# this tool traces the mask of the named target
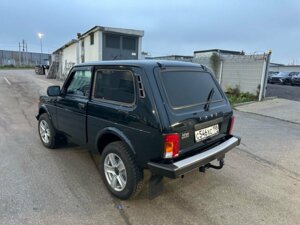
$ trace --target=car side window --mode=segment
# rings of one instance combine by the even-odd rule
[[[122,103],[120,104],[130,105],[134,104],[135,100],[135,95],[134,78],[133,73],[129,70],[105,69],[96,71],[94,94],[94,98],[104,101]]]
[[[81,70],[79,71],[75,71],[75,73],[71,79],[71,80],[66,90],[66,94],[69,95],[75,95],[79,96],[88,97],[89,96],[91,81],[91,71],[87,70]]]

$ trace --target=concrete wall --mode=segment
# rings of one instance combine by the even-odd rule
[[[101,61],[103,60],[103,53],[102,49],[103,45],[103,32],[101,31],[96,32],[98,33],[98,50],[99,56],[98,60]]]
[[[220,72],[219,73],[220,68],[220,65],[218,65],[216,70],[215,72],[212,68],[210,57],[210,56],[208,57],[202,56],[200,57],[194,57],[192,60],[193,63],[197,63],[205,66],[209,68],[214,74],[217,79],[218,80],[219,80],[219,76]]]
[[[193,60],[194,63],[198,63],[206,66],[214,72],[216,77],[224,91],[228,90],[228,88],[232,88],[239,87],[241,92],[248,92],[255,95],[259,92],[263,91],[263,86],[261,89],[260,87],[262,83],[265,79],[266,74],[266,70],[268,70],[267,58],[268,54],[264,54],[260,55],[220,55],[219,62],[215,72],[212,68],[210,57],[199,57],[195,57]]]
[[[99,55],[100,43],[99,38],[100,34],[102,37],[102,32],[98,31],[94,32],[94,43],[92,46],[90,43],[90,35],[87,35],[87,36],[83,38],[84,42],[84,48],[85,62],[94,61],[99,61],[100,59]],[[80,47],[81,49],[81,46]]]
[[[63,74],[59,74],[58,77],[60,80],[64,80],[64,79],[68,74],[71,68],[76,64],[77,64],[77,47],[78,43],[74,43],[72,44],[66,48],[65,47],[62,51],[61,62],[60,61],[61,67],[61,73]]]
[[[264,63],[264,59],[262,58],[256,59],[251,56],[238,56],[234,57],[223,57],[223,66],[221,74],[221,85],[224,90],[238,86],[242,92],[248,92],[256,95],[259,90],[259,86],[261,83],[262,76]]]
[[[202,52],[196,53],[195,51],[194,56],[195,58],[210,57],[211,57],[211,55],[215,52]]]
[[[143,59],[142,52],[142,37],[138,37],[138,58],[139,60]]]

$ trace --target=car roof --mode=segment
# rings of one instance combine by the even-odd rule
[[[97,61],[89,62],[78,64],[74,67],[89,66],[128,66],[147,67],[154,67],[158,66],[165,67],[163,66],[170,67],[193,67],[203,69],[206,67],[204,66],[199,64],[187,62],[178,61],[166,60],[155,60],[149,59],[151,60],[123,60],[103,61]]]

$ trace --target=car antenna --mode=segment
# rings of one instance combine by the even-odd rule
[[[207,71],[207,68],[203,65],[201,63],[201,69],[202,67],[203,71]]]

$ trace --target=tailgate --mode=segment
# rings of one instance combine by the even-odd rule
[[[232,111],[225,95],[211,73],[201,70],[185,68],[167,68],[163,70],[156,69],[155,76],[162,96],[169,121],[169,127],[166,128],[167,133],[180,133],[180,155],[194,150],[198,150],[219,140],[227,135],[230,123],[230,119],[232,115]]]

